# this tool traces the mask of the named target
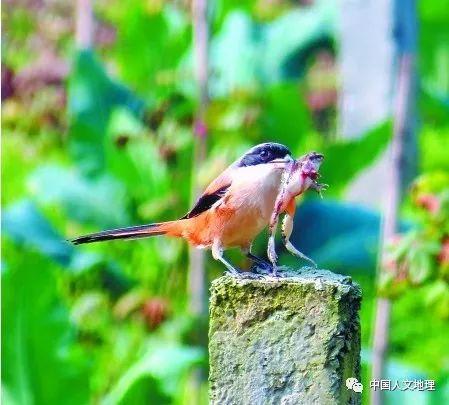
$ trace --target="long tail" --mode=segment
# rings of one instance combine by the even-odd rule
[[[76,245],[104,241],[119,239],[135,239],[144,238],[152,236],[162,235],[181,236],[182,230],[182,221],[171,221],[169,222],[159,223],[135,226],[104,231],[83,236],[73,239],[71,242]]]

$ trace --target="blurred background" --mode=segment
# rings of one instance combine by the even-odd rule
[[[312,193],[299,203],[293,242],[323,268],[352,276],[363,288],[361,319],[364,404],[371,403],[368,386],[374,361],[389,380],[434,379],[436,391],[387,391],[384,403],[449,404],[449,5],[447,0],[341,0],[215,0],[169,1],[159,0],[3,0],[2,39],[2,398],[6,404],[207,404],[207,293],[209,283],[224,270],[207,255],[190,252],[184,242],[163,238],[73,247],[65,239],[98,230],[176,218],[185,214],[200,189],[250,146],[267,140],[288,144],[296,157],[315,149],[325,154],[321,180],[330,185],[322,200]],[[229,252],[232,260],[244,269],[250,265],[238,253]],[[300,265],[279,247],[281,264]],[[267,237],[262,234],[255,249],[263,256]],[[382,350],[382,336],[389,336],[389,355]]]

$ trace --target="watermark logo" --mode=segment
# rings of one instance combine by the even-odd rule
[[[404,391],[435,391],[436,389],[435,380],[421,380],[417,379],[411,380],[405,380],[401,381],[397,380],[379,379],[381,380],[375,379],[369,382],[369,389],[376,391],[378,390],[383,391],[397,391],[395,390]],[[346,379],[346,386],[348,390],[353,390],[354,392],[361,393],[363,390],[363,386],[356,377],[351,377]]]
[[[383,391],[394,391],[398,390],[403,391],[435,391],[435,380],[425,380],[415,379],[411,380],[407,379],[402,381],[385,379],[375,379],[370,381],[370,389],[376,391],[378,390]]]
[[[363,385],[359,382],[357,378],[351,377],[346,379],[346,386],[348,390],[353,390],[354,392],[361,393],[363,390]]]

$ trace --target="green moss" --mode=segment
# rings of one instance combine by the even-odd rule
[[[294,273],[287,270],[286,277],[270,280],[243,280],[225,276],[214,281],[211,288],[209,342],[211,403],[255,403],[259,404],[292,403],[358,403],[360,395],[347,390],[344,383],[347,377],[360,377],[360,329],[358,316],[361,294],[359,287],[352,283],[352,279],[321,270],[309,270]]]

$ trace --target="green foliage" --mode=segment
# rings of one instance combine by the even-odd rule
[[[73,247],[63,241],[61,237],[57,232],[39,212],[34,204],[29,201],[22,201],[15,204],[7,209],[2,218],[2,229],[19,245],[30,248],[30,246],[42,254],[51,258],[62,265],[69,265],[73,252]]]
[[[159,152],[158,141],[152,138],[142,124],[125,109],[115,109],[109,123],[104,150],[106,160],[107,172],[112,175],[124,185],[128,196],[138,201],[156,200],[159,196],[169,193],[169,176],[167,164]],[[121,148],[120,144],[120,137],[125,137],[127,144]],[[182,136],[182,128],[179,128],[179,137]]]
[[[149,341],[148,347],[135,363],[131,365],[125,374],[121,377],[117,383],[106,396],[104,402],[106,404],[129,404],[145,402],[145,398],[148,398],[148,388],[153,386],[155,382],[147,384],[153,380],[160,381],[163,383],[153,388],[158,390],[156,397],[153,392],[151,396],[156,403],[169,403],[169,398],[176,396],[179,391],[180,378],[192,365],[199,364],[203,357],[201,350],[194,348],[182,347],[178,345],[172,345],[168,346],[154,341]]]
[[[130,220],[126,208],[127,199],[125,186],[114,177],[108,174],[91,178],[82,177],[80,173],[72,168],[63,167],[52,164],[43,164],[30,174],[28,181],[28,187],[35,200],[42,205],[49,205],[61,207],[71,219],[82,223],[91,224],[103,228],[116,227]],[[105,208],[104,201],[110,201]]]
[[[105,167],[104,146],[104,138],[112,109],[116,106],[125,106],[136,114],[142,114],[143,102],[121,85],[116,83],[109,78],[101,64],[92,52],[84,50],[75,55],[73,70],[69,81],[68,92],[68,107],[71,118],[71,123],[69,131],[69,149],[79,168],[86,174],[92,174],[101,171]]]
[[[422,153],[421,161],[421,165],[423,172],[442,171],[449,172],[449,164],[446,151],[449,150],[449,127],[444,126],[442,127],[433,128],[429,126],[423,128],[420,140]]]
[[[317,128],[317,114],[307,103],[307,86],[303,78],[315,51],[324,45],[334,50],[336,3],[327,0],[299,8],[287,2],[243,1],[220,1],[210,4],[210,104],[206,112],[208,156],[197,172],[192,173],[194,112],[198,103],[194,74],[191,13],[182,3],[129,1],[95,2],[96,26],[95,51],[73,51],[72,5],[37,3],[29,10],[19,5],[7,6],[2,62],[13,71],[14,97],[3,101],[2,178],[3,283],[2,306],[2,395],[6,403],[28,404],[77,403],[193,403],[188,376],[193,366],[205,369],[205,327],[187,315],[187,251],[183,242],[160,238],[129,243],[114,242],[75,248],[65,240],[80,234],[106,228],[178,218],[186,212],[192,199],[191,186],[194,177],[202,187],[251,145],[268,140],[286,143],[297,157],[312,149],[325,153],[321,180],[331,186],[325,197],[342,198],[347,185],[379,156],[389,141],[391,128],[387,122],[354,140],[335,140]],[[412,236],[420,239],[419,251],[406,245],[414,281],[427,283],[399,297],[392,332],[393,354],[434,374],[445,365],[448,297],[447,268],[435,263],[435,243],[444,228],[429,218],[416,218],[416,211],[412,218],[423,225]],[[423,85],[419,97],[423,125],[420,136],[422,172],[447,171],[448,109],[447,94],[447,33],[443,0],[419,3],[421,19],[420,58]],[[321,206],[339,219],[298,216],[300,234],[315,242],[314,254],[326,263],[350,263],[368,277],[376,239],[377,218],[347,207],[352,216],[346,221],[341,206]],[[46,74],[53,66],[36,68],[33,64],[44,48],[61,59],[72,58],[70,76],[48,81]],[[364,341],[368,344],[374,283],[371,277],[365,284],[362,318]],[[437,315],[435,336],[425,332],[427,313],[422,310],[425,301]],[[212,277],[223,269],[211,260],[206,265]],[[116,29],[116,36],[110,44],[99,37]],[[26,88],[22,68],[37,88]],[[311,234],[329,235],[324,243]],[[68,115],[63,109],[67,97]]]
[[[381,288],[384,294],[397,295],[412,287],[423,286],[428,286],[426,302],[438,315],[444,318],[449,318],[449,174],[442,172],[433,172],[421,177],[416,180],[410,196],[410,209],[420,223],[420,227],[396,238],[391,244],[389,253],[385,263],[388,269],[381,280]]]
[[[306,139],[310,139],[310,133],[312,125],[310,114],[306,106],[298,85],[292,83],[288,83],[267,88],[266,92],[262,93],[262,102],[263,114],[261,118],[261,125],[264,137],[268,139],[275,137],[282,143],[289,144],[300,141],[299,153],[302,154],[305,150]]]
[[[22,8],[18,8],[9,12],[9,19],[5,18],[5,22],[7,21],[8,26],[7,30],[12,34],[8,40],[13,43],[20,43],[26,40],[33,32],[36,29],[35,22],[31,16],[29,10]],[[30,60],[30,55],[25,52],[15,52],[13,46],[8,47],[2,46],[2,60],[7,60],[11,66],[17,68],[21,67]]]
[[[449,90],[449,77],[447,73],[449,64],[449,35],[447,22],[449,18],[449,8],[446,0],[432,0],[424,2],[419,2],[420,25],[419,48],[419,56],[418,60],[420,69],[421,79],[424,87],[440,97],[447,97]]]
[[[211,92],[216,98],[231,94],[236,90],[261,87],[260,85],[274,86],[287,80],[292,80],[304,74],[307,60],[311,55],[315,46],[322,41],[332,43],[336,18],[336,4],[332,2],[318,2],[308,9],[291,9],[286,12],[273,15],[273,18],[265,18],[271,13],[267,4],[261,4],[255,11],[264,21],[259,21],[243,10],[250,4],[242,4],[231,10],[228,3],[217,6],[217,24],[219,28],[213,38],[210,62],[211,68],[215,73],[210,79]],[[222,13],[226,10],[226,16],[222,18]],[[297,26],[301,26],[301,30],[297,30]]]
[[[68,311],[61,299],[57,284],[59,268],[41,255],[26,250],[19,252],[9,243],[4,243],[4,250],[7,262],[2,274],[2,306],[3,310],[2,321],[3,336],[2,341],[2,381],[13,403],[22,404],[75,404],[86,403],[89,395],[89,359],[76,340],[76,333],[70,321]],[[68,387],[77,387],[68,396]]]
[[[174,4],[165,4],[161,2],[155,2],[145,3],[137,0],[133,0],[129,2],[120,4],[111,18],[118,29],[118,36],[113,52],[119,67],[121,77],[148,100],[151,105],[162,97],[168,97],[181,81],[189,80],[193,78],[192,70],[182,71],[177,70],[180,62],[191,43],[191,27],[186,10]]]
[[[329,190],[332,194],[337,195],[343,191],[345,186],[364,168],[375,162],[376,159],[385,148],[391,136],[391,125],[388,123],[383,123],[366,134],[362,137],[347,141],[337,142],[333,144],[325,145],[322,151],[324,153],[326,161],[322,168],[321,173],[326,182],[333,185]]]
[[[447,370],[445,364],[449,358],[446,352],[441,353],[440,349],[445,342],[448,331],[448,326],[447,319],[442,318],[440,313],[434,307],[427,305],[429,292],[432,287],[429,283],[426,287],[408,290],[399,300],[396,300],[392,313],[392,323],[391,348],[393,357],[399,361],[402,359],[407,364],[412,365],[424,371],[429,375],[444,379],[448,382]],[[426,348],[426,356],[422,355],[423,346]],[[432,328],[432,333],[428,333],[429,328]],[[413,317],[409,316],[413,313]]]

